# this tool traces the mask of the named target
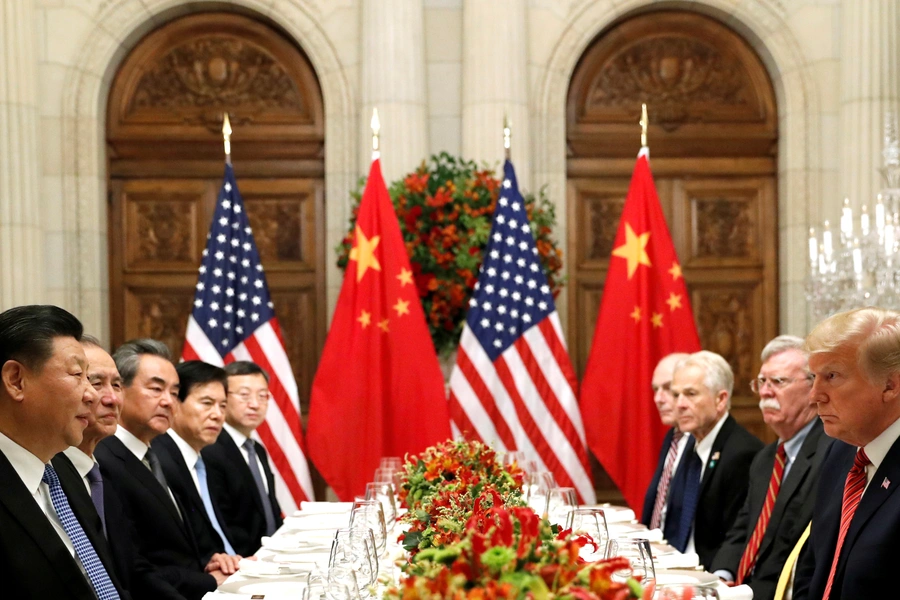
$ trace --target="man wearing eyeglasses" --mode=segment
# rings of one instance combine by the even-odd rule
[[[257,365],[248,361],[236,361],[225,366],[228,384],[225,424],[216,442],[201,451],[207,464],[210,490],[228,528],[236,553],[247,556],[252,555],[259,549],[262,537],[270,535],[282,524],[281,510],[275,495],[275,481],[264,446],[250,437],[265,420],[270,399],[267,373]]]
[[[822,424],[808,398],[812,385],[803,339],[783,334],[769,342],[762,351],[759,376],[751,382],[751,389],[760,396],[759,405],[765,422],[778,436],[778,440],[765,447],[756,457],[750,467],[748,493],[736,520],[710,569],[729,583],[748,584],[753,590],[755,600],[770,600],[774,597],[779,575],[786,560],[811,518],[820,463],[831,440],[824,433]]]

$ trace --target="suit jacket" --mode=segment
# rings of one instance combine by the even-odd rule
[[[183,600],[183,596],[163,578],[152,564],[138,552],[135,543],[137,534],[125,514],[123,505],[112,485],[104,485],[104,516],[107,524],[106,539],[111,553],[114,569],[119,580],[134,600]],[[102,523],[80,475],[70,459],[64,453],[60,453],[51,461],[59,474],[61,481],[68,497],[82,503],[86,513],[90,513],[90,525],[95,528],[97,535],[103,536]],[[62,473],[66,473],[64,481]]]
[[[168,493],[154,477],[149,469],[115,436],[110,436],[99,443],[94,454],[100,465],[105,487],[109,483],[121,500],[127,517],[136,533],[135,538],[138,542],[138,551],[158,569],[159,574],[187,599],[200,599],[206,592],[216,590],[216,579],[203,571],[207,562],[202,559],[187,520],[182,520]]]
[[[774,597],[777,584],[783,566],[811,518],[816,495],[815,491],[822,458],[833,440],[825,435],[821,421],[816,417],[780,489],[762,540],[754,569],[745,581],[753,590],[755,600],[770,600]],[[710,571],[726,570],[736,576],[742,556],[762,511],[775,461],[778,442],[773,442],[757,454],[750,467],[749,486],[746,498],[735,522],[713,562]]]
[[[168,484],[184,509],[182,513],[193,531],[199,552],[205,565],[213,554],[225,552],[224,542],[214,528],[206,512],[202,499],[181,451],[174,440],[167,433],[159,436],[152,442],[152,446],[158,457]],[[214,501],[213,506],[218,521],[226,536],[230,537],[226,524]],[[207,474],[207,486],[209,478]]]
[[[750,465],[756,455],[763,447],[763,443],[750,433],[729,414],[715,439],[701,480],[699,496],[693,528],[695,550],[702,565],[711,565],[728,532],[734,523],[746,496]]]
[[[900,562],[900,495],[896,491],[900,484],[900,438],[892,446],[870,482],[858,506],[843,543],[830,594],[830,600],[874,598],[884,595],[897,586],[895,570]],[[847,475],[854,462],[857,448],[835,439],[823,460],[815,504],[809,541],[797,567],[793,599],[798,600],[820,599],[824,593],[838,538],[844,487]]]
[[[0,542],[0,580],[4,597],[14,598],[96,600],[92,587],[61,539],[4,454],[0,452]],[[79,500],[69,497],[69,504],[122,598],[130,598],[116,576],[108,546],[92,525],[90,514]],[[66,474],[58,473],[65,492],[72,485]]]
[[[262,501],[245,458],[229,433],[223,430],[215,443],[205,448],[202,452],[207,468],[210,492],[216,505],[224,519],[222,526],[226,528],[236,552],[244,556],[254,555],[261,546],[261,538],[265,533],[265,519]],[[273,511],[276,527],[280,527],[282,523],[281,510],[274,493],[275,489],[274,477],[269,465],[266,451],[260,443],[254,442],[268,485],[268,499]]]

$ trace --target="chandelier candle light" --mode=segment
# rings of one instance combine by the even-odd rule
[[[809,231],[809,266],[806,291],[814,323],[834,313],[858,307],[872,305],[900,309],[900,276],[895,265],[900,262],[898,243],[900,239],[900,146],[896,115],[889,113],[885,117],[882,173],[886,186],[877,196],[874,212],[874,228],[867,205],[862,205],[857,223],[848,197],[844,199],[838,232],[833,232],[829,220],[824,221],[820,238],[813,226]]]

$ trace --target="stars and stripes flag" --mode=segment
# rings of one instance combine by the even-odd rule
[[[266,449],[273,464],[278,502],[287,515],[294,511],[302,500],[313,499],[313,491],[300,422],[299,398],[296,384],[285,348],[255,241],[231,165],[226,163],[224,178],[200,267],[192,314],[189,320],[182,360],[201,360],[219,366],[238,360],[253,361],[269,374],[270,401],[265,422],[257,428],[256,433]]]
[[[504,178],[495,210],[490,237],[461,338],[456,364],[450,377],[450,410],[455,435],[494,444],[498,450],[521,451],[542,470],[551,470],[560,486],[574,487],[582,503],[594,503],[596,499],[589,471],[584,430],[576,397],[577,384],[565,344],[550,288],[541,267],[524,200],[519,191],[512,163],[508,159],[504,166]]]

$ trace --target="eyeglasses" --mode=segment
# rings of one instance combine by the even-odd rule
[[[811,376],[807,375],[806,377],[770,377],[760,376],[750,381],[750,387],[753,392],[759,394],[761,389],[768,383],[773,389],[778,390],[783,389],[792,383],[799,380],[803,380],[807,381],[811,380]]]
[[[261,391],[255,395],[249,392],[234,392],[230,394],[243,404],[247,404],[255,399],[260,405],[268,403],[272,396],[270,392],[266,391]]]

